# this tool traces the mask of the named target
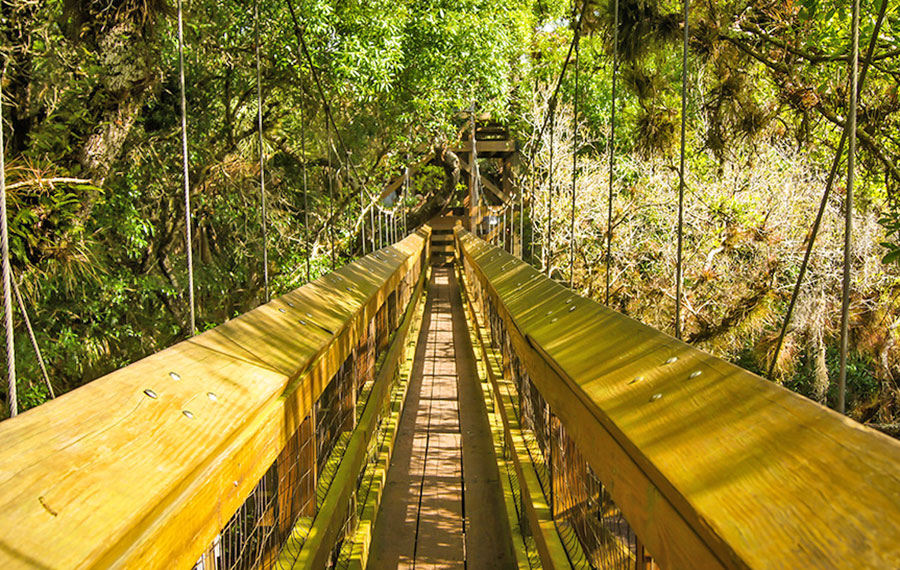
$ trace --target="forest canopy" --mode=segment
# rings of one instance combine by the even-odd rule
[[[266,185],[268,272],[273,295],[284,293],[362,253],[365,213],[392,178],[429,151],[441,157],[465,132],[467,108],[508,127],[522,152],[514,177],[528,204],[516,215],[538,252],[533,260],[554,277],[603,302],[607,238],[611,238],[611,306],[671,334],[674,317],[674,232],[680,137],[682,4],[671,0],[561,1],[282,0],[258,3],[258,28],[252,2],[193,0],[184,3],[184,69],[198,327],[207,330],[265,301],[257,112],[257,32]],[[13,279],[18,284],[57,393],[68,390],[189,336],[176,5],[174,0],[2,0],[2,103]],[[691,6],[688,47],[684,339],[765,375],[813,221],[848,115],[851,3],[831,0],[711,2]],[[893,29],[899,25],[896,6],[863,0],[860,41],[865,78],[859,100],[849,395],[852,415],[891,431],[900,417],[898,331],[900,282],[900,138],[900,50]],[[845,153],[773,379],[823,403],[834,404],[838,338]],[[447,164],[423,168],[414,176],[408,204],[412,221],[430,205],[452,203],[463,195]],[[20,408],[38,405],[49,397],[20,315],[16,315]],[[615,138],[610,128],[614,74],[617,82]],[[555,193],[549,237],[544,223],[550,191]],[[612,235],[608,233],[605,207],[614,192]],[[568,192],[577,192],[573,234]],[[559,77],[577,37],[577,56]]]

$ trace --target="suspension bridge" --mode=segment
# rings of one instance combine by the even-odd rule
[[[896,568],[900,563],[900,442],[572,292],[505,250],[465,230],[466,218],[444,214],[407,236],[260,307],[0,424],[0,565],[4,568],[558,568]]]
[[[332,271],[287,294],[269,300],[268,272],[264,305],[195,336],[184,57],[180,58],[181,116],[191,337],[25,413],[15,416],[0,423],[0,569],[124,568],[216,570],[322,568],[650,569],[900,568],[900,442],[681,341],[681,234],[684,187],[684,106],[682,113],[675,338],[577,294],[548,271],[533,267],[537,247],[526,239],[526,219],[535,224],[535,203],[514,175],[516,162],[524,158],[504,125],[476,121],[474,103],[454,153],[469,189],[462,208],[441,207],[415,228],[407,227],[407,213],[381,207],[408,192],[410,176],[438,157],[425,151],[379,194],[360,197],[362,257],[337,268],[332,244]],[[854,64],[849,120],[823,200],[827,200],[844,143],[850,141],[848,197],[852,196],[856,93],[865,75]],[[552,132],[557,94],[571,61],[578,78],[578,42],[586,2],[537,138]],[[4,187],[1,211],[6,333],[13,329]],[[290,3],[302,50],[314,76],[329,133],[344,147]],[[266,219],[262,92],[258,86],[261,216]],[[611,151],[606,263],[610,260],[614,165]],[[497,160],[499,179],[479,172],[479,160]],[[684,3],[684,71],[687,67],[688,3]],[[14,353],[7,342],[10,384],[15,387]],[[806,268],[803,263],[782,335]],[[858,19],[854,17],[853,50],[858,56]],[[182,7],[178,2],[179,56],[182,42]],[[546,208],[547,239],[552,241],[550,204]],[[611,134],[615,138],[615,64]],[[541,243],[538,254],[548,256],[554,244]],[[682,104],[686,100],[687,72],[682,73]],[[822,209],[807,246],[812,249]],[[842,330],[846,339],[846,287]]]

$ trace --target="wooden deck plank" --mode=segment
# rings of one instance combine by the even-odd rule
[[[424,349],[413,370],[407,401],[399,427],[400,433],[391,463],[381,511],[376,521],[369,559],[369,568],[407,568],[462,569],[467,562],[473,568],[515,568],[511,546],[505,549],[505,542],[511,542],[507,524],[498,524],[504,512],[489,508],[490,503],[470,505],[463,500],[471,484],[478,488],[477,497],[483,498],[495,493],[497,505],[504,504],[498,479],[476,475],[498,469],[493,454],[480,453],[476,459],[491,465],[478,467],[463,463],[464,428],[460,422],[461,406],[459,401],[460,357],[457,348],[460,336],[467,338],[466,328],[459,329],[459,321],[453,317],[453,310],[461,311],[452,274],[448,268],[435,268],[426,306],[427,317],[419,340]],[[464,524],[464,508],[482,509],[466,534]],[[487,439],[486,446],[491,446],[489,428],[482,432]],[[466,416],[468,422],[472,415],[470,411]]]

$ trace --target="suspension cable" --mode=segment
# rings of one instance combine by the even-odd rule
[[[675,338],[682,339],[682,323],[681,319],[682,305],[683,259],[683,219],[684,215],[685,165],[687,102],[688,62],[689,32],[689,8],[690,0],[683,0],[683,44],[681,98],[681,128],[679,180],[678,201],[678,213],[676,267],[676,303],[675,326]]]
[[[330,240],[331,266],[331,270],[334,271],[336,266],[335,249],[334,224],[334,191],[333,187],[334,177],[334,171],[332,161],[332,131],[330,125],[326,117],[327,163],[328,168],[327,181],[329,197],[328,226],[328,232]]]
[[[8,236],[7,201],[5,174],[5,146],[3,134],[2,107],[2,83],[5,76],[5,63],[0,73],[0,250],[2,257],[2,272],[4,307],[4,319],[6,338],[8,401],[10,417],[17,416],[18,410],[13,321],[13,309],[11,289],[11,272]]]
[[[830,195],[849,132],[848,125],[845,123],[841,138],[837,148],[819,205],[816,217],[810,232],[803,258],[786,313],[783,319],[780,331],[770,363],[768,371],[768,379],[773,379],[774,372],[783,343],[803,281],[807,272],[809,262]],[[886,13],[888,0],[883,0],[880,7],[879,11],[862,65],[859,76],[857,91],[861,92]]]
[[[615,167],[615,138],[616,116],[617,88],[618,54],[619,0],[614,0],[613,49],[613,57],[611,75],[612,100],[611,106],[609,150],[609,171],[607,233],[605,284],[605,304],[608,308],[610,301],[611,275],[611,258],[612,226],[614,195]]]
[[[518,189],[519,207],[519,232],[520,236],[519,251],[519,259],[524,261],[524,241],[525,237],[524,230],[524,225],[525,221],[524,216],[524,191],[517,182],[516,187]]]
[[[569,270],[570,276],[569,287],[574,288],[575,257],[576,239],[575,234],[577,183],[578,128],[579,70],[580,40],[580,29],[576,29],[575,33],[576,41],[575,45],[574,76],[573,117],[573,139],[572,162],[572,181],[571,204],[570,239],[569,247],[570,251]]]
[[[311,270],[311,263],[310,259],[312,252],[310,244],[309,212],[308,193],[307,170],[306,142],[307,120],[306,114],[301,104],[300,107],[301,135],[301,155],[303,160],[302,167],[302,188],[304,208],[304,237],[306,253],[306,278],[307,284],[310,280]]]
[[[270,300],[267,240],[267,224],[265,178],[265,158],[263,144],[263,124],[261,72],[260,53],[259,14],[258,0],[254,0],[254,20],[255,54],[257,89],[257,104],[258,110],[257,114],[258,124],[258,146],[260,170],[260,193],[263,261],[264,291],[266,303]]]
[[[848,122],[849,140],[847,166],[847,184],[845,206],[845,226],[843,263],[840,358],[838,403],[837,412],[845,414],[846,392],[847,362],[849,347],[849,314],[851,279],[851,267],[853,196],[855,180],[855,166],[858,89],[859,24],[860,0],[854,0],[851,27],[852,42],[851,59],[851,79]]]
[[[554,157],[555,135],[555,108],[556,104],[555,99],[551,101],[550,114],[550,139],[549,160],[548,183],[547,208],[547,228],[545,240],[545,249],[544,253],[545,267],[548,277],[551,277],[552,231],[552,207],[554,188]]]
[[[407,204],[409,197],[410,178],[409,163],[410,158],[409,149],[407,149],[406,156],[405,178],[404,183],[403,198],[401,202],[403,217],[403,233],[404,235],[408,234],[408,219]]]
[[[330,123],[334,130],[334,135],[342,151],[349,156],[349,147],[345,144],[334,119],[330,103],[326,94],[319,75],[318,70],[312,58],[306,42],[302,27],[300,25],[294,9],[292,0],[288,0],[287,5],[296,37],[297,37],[300,49],[309,66],[315,85],[323,105],[326,123]],[[348,170],[348,182],[349,180],[349,173],[352,171],[361,189],[363,187],[362,178],[359,174],[354,164],[350,162]]]
[[[32,327],[24,301],[19,289],[18,284],[15,279],[11,277],[11,281],[16,300],[26,326],[26,329],[42,374],[43,379],[49,391],[51,399],[55,399],[55,394],[44,362],[40,348],[37,342],[36,336]]]
[[[185,212],[185,232],[188,278],[188,287],[190,311],[190,333],[192,337],[196,333],[196,323],[192,247],[192,225],[191,221],[189,163],[187,133],[187,118],[184,69],[183,26],[183,0],[177,0],[178,38],[179,72],[181,108],[181,127],[184,204]]]

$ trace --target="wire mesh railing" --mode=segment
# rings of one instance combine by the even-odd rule
[[[376,378],[377,370],[384,366],[389,347],[413,296],[423,268],[424,255],[416,257],[409,270],[386,296],[366,326],[362,327],[355,345],[317,398],[309,414],[288,440],[283,450],[257,483],[246,499],[194,565],[194,570],[267,570],[293,567],[334,481],[355,428],[360,422]],[[378,407],[375,428],[369,440],[367,450],[345,510],[328,515],[339,519],[340,528],[327,548],[326,568],[346,568],[351,551],[344,541],[354,533],[371,486],[374,471],[385,436],[385,417],[391,413],[393,391],[401,375],[392,368],[384,401],[375,403]]]
[[[484,317],[489,343],[501,354],[503,374],[515,388],[513,396],[514,408],[526,447],[554,522],[573,568],[628,570],[646,570],[656,567],[604,485],[588,464],[570,436],[565,425],[556,415],[529,375],[522,359],[515,351],[504,321],[478,279],[470,262],[463,259],[466,282],[474,303]],[[516,513],[524,533],[528,532],[529,524],[524,514],[523,498],[520,494],[515,497]]]

